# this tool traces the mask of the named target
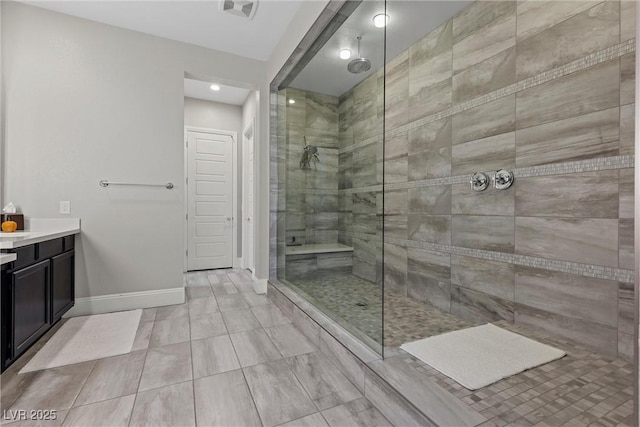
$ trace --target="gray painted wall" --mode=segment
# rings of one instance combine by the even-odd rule
[[[267,96],[266,63],[130,31],[16,3],[3,3],[2,19],[3,83],[7,108],[3,110],[4,127],[2,136],[6,151],[3,166],[6,175],[3,181],[4,200],[14,200],[29,217],[58,217],[58,200],[71,200],[72,216],[81,218],[83,232],[77,249],[76,296],[82,297],[182,287],[183,251],[183,148],[183,80],[185,72],[195,76],[214,78],[222,83],[260,89]],[[148,182],[174,182],[176,189],[100,188],[97,182],[102,179]],[[266,250],[259,275],[267,276]],[[267,194],[268,178],[263,180],[263,193]],[[267,237],[257,242],[267,248]],[[267,203],[263,200],[263,210],[266,222]],[[267,236],[267,226],[257,234]],[[261,131],[267,133],[266,118]]]

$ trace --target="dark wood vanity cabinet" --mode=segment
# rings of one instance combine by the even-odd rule
[[[74,260],[75,252],[72,250],[51,258],[51,319],[53,323],[57,322],[74,304]]]
[[[2,267],[1,310],[2,331],[1,338],[1,361],[0,365],[2,372],[9,366],[57,322],[74,304],[74,236],[69,236],[6,251],[18,254],[17,260]]]
[[[13,305],[8,309],[12,312],[11,321],[12,326],[10,347],[15,355],[20,355],[51,327],[49,287],[51,269],[49,259],[11,273],[10,278],[10,297]]]

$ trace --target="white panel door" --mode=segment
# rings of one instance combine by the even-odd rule
[[[188,145],[187,198],[188,209],[187,226],[188,253],[187,258],[188,270],[196,270],[232,267],[233,242],[232,237],[232,219],[233,139],[231,135],[223,133],[211,133],[188,131],[187,136]]]
[[[243,235],[243,260],[245,267],[254,272],[254,244],[253,242],[254,230],[254,145],[253,130],[251,130],[249,136],[245,135],[244,158],[245,156],[244,169],[244,204],[245,208],[243,212],[245,225]]]

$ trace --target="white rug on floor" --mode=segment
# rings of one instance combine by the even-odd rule
[[[400,348],[406,351],[462,385],[467,389],[476,390],[518,373],[563,357],[565,352],[490,324],[479,326],[443,334],[403,344]]]
[[[132,348],[141,316],[142,310],[128,311],[71,318],[65,323],[21,370],[19,373],[23,373],[67,365],[129,353]]]

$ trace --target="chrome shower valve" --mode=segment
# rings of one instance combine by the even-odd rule
[[[504,190],[509,188],[513,184],[514,180],[514,176],[512,172],[502,169],[495,172],[494,177],[494,187],[499,190]]]
[[[477,172],[473,174],[470,182],[472,190],[477,192],[484,191],[489,185],[490,179],[488,175],[483,172]]]

